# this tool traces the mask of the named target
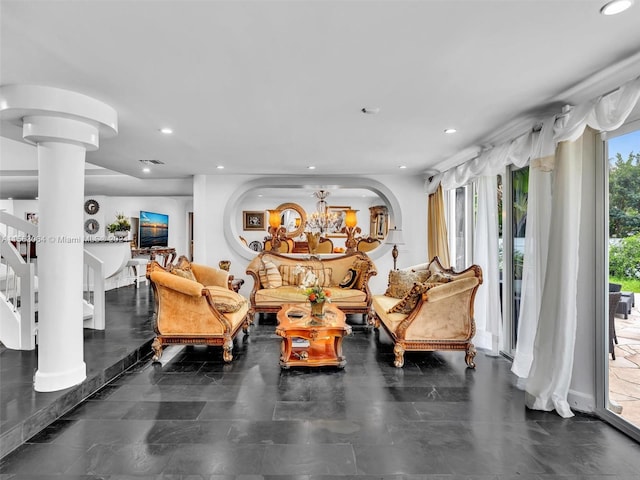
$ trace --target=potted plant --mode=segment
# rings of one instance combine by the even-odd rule
[[[117,237],[126,237],[131,228],[130,220],[122,213],[116,213],[116,221],[108,225],[107,228],[108,232],[113,234]]]

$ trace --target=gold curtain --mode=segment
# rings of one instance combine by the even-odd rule
[[[435,193],[429,195],[428,202],[428,257],[430,261],[433,257],[438,256],[443,267],[450,268],[447,227],[446,226],[444,206],[443,193],[441,185],[439,185]]]

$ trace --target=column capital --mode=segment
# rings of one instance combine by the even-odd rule
[[[53,87],[29,85],[0,85],[0,119],[21,128],[22,138],[31,143],[37,143],[43,141],[56,141],[66,143],[82,144],[88,151],[98,149],[99,136],[112,137],[118,133],[117,114],[112,107],[100,101],[80,93]],[[18,129],[3,129],[8,136],[18,137]]]

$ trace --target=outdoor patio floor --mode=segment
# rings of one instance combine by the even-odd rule
[[[616,360],[609,359],[609,379],[610,399],[622,407],[621,417],[640,427],[640,298],[640,294],[635,294],[635,304],[627,320],[616,314],[615,320],[618,343],[615,347]]]

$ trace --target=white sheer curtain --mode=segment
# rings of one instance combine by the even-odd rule
[[[474,340],[476,347],[489,350],[492,355],[499,355],[499,340],[501,333],[500,291],[498,257],[498,218],[497,195],[497,179],[495,175],[480,177],[477,181],[478,204],[474,246],[474,263],[479,265],[482,269],[483,275],[483,286],[477,290],[474,310],[477,332]]]
[[[528,378],[533,356],[533,351],[543,291],[548,253],[550,216],[551,208],[551,192],[552,172],[555,159],[554,155],[542,157],[543,153],[553,141],[553,128],[555,116],[546,119],[541,130],[532,147],[532,159],[529,172],[527,222],[525,237],[525,245],[520,310],[518,321],[517,341],[516,350],[511,370],[519,377],[524,379]],[[519,382],[519,386],[523,388],[526,382]]]
[[[573,417],[567,399],[572,374],[577,318],[577,305],[576,301],[578,262],[578,245],[582,196],[582,141],[575,142],[563,142],[558,146],[555,165],[549,239],[549,249],[537,328],[530,373],[526,386],[526,403],[529,408],[548,411],[555,409],[562,417]]]
[[[526,165],[531,157],[534,167],[551,168],[556,151],[553,185],[550,198],[547,192],[549,179],[542,179],[534,172],[534,185],[534,193],[541,196],[532,202],[529,197],[529,208],[545,209],[545,199],[551,203],[550,231],[548,235],[548,260],[544,262],[544,249],[538,248],[527,266],[529,286],[523,285],[530,298],[521,299],[528,305],[521,305],[521,310],[533,310],[522,315],[519,329],[518,350],[514,372],[525,378],[529,374],[526,384],[527,404],[530,408],[546,410],[556,409],[561,416],[572,416],[567,400],[572,371],[576,324],[576,310],[577,260],[581,187],[580,189],[582,153],[578,140],[588,125],[598,131],[611,131],[621,126],[640,98],[640,77],[623,85],[616,91],[572,108],[562,114],[544,121],[541,133],[529,132],[510,142],[498,146],[455,168],[433,176],[425,186],[427,192],[433,191],[440,182],[445,190],[464,185],[481,176],[495,175],[506,165],[513,164],[519,167]],[[527,234],[532,233],[529,242],[543,242],[546,237],[544,219],[535,227],[531,227],[528,220],[545,213],[539,210],[528,217]]]
[[[557,145],[552,200],[548,258],[538,320],[530,373],[526,385],[526,403],[530,409],[555,410],[563,417],[573,416],[567,400],[572,375],[577,319],[576,293],[578,269],[578,240],[580,224],[582,161],[582,144],[578,140],[588,125],[599,131],[614,130],[622,125],[640,98],[640,77],[629,82],[610,94],[575,107],[554,124],[553,141],[541,147],[539,155],[544,156]]]
[[[533,355],[533,347],[538,324],[538,319],[542,298],[546,267],[549,239],[549,230],[551,206],[551,172],[532,164],[529,171],[528,201],[522,286],[516,350],[511,371],[522,378],[528,378]]]

